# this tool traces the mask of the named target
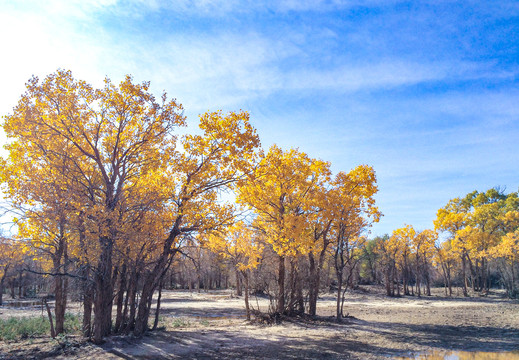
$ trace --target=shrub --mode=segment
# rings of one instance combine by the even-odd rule
[[[0,319],[0,340],[13,340],[29,338],[50,334],[50,326],[48,318],[43,316],[37,317],[13,317],[6,319]],[[65,316],[65,333],[76,333],[80,331],[81,327],[81,320],[80,316],[68,313]]]

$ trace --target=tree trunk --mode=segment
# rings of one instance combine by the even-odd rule
[[[462,257],[462,267],[463,285],[463,295],[466,297],[468,297],[467,285],[466,266],[466,261],[465,254],[463,254]]]
[[[22,298],[23,294],[22,290],[23,286],[23,274],[21,270],[19,271],[18,282],[18,297],[21,298]]]
[[[55,279],[55,324],[56,322],[55,331],[56,335],[60,334],[64,332],[64,324],[66,307],[67,289],[67,280],[61,276],[56,276]]]
[[[337,280],[338,284],[337,293],[336,312],[336,318],[337,322],[341,322],[342,318],[341,309],[341,300],[342,290],[343,276],[342,271],[337,270]]]
[[[236,284],[236,294],[237,296],[241,296],[243,295],[242,291],[242,287],[240,275],[238,270],[235,270]]]
[[[283,314],[285,309],[285,257],[280,255],[278,257],[278,290],[277,307],[277,311],[279,314]]]
[[[127,333],[133,330],[135,325],[136,305],[137,288],[139,280],[139,272],[134,268],[129,286],[127,297],[125,303],[129,303],[128,307],[125,306],[123,313],[123,317],[125,324],[124,332]],[[126,315],[129,307],[129,314],[128,319]]]
[[[164,277],[170,266],[176,252],[170,250],[166,251],[166,249],[171,249],[172,244],[167,242],[173,241],[175,237],[170,237],[166,242],[164,250],[152,270],[147,275],[143,284],[143,288],[141,294],[141,299],[139,302],[137,314],[135,321],[134,336],[142,336],[146,331],[148,327],[148,322],[153,294],[155,290]]]
[[[104,337],[109,335],[111,331],[112,299],[113,292],[112,281],[112,261],[113,243],[110,238],[101,238],[101,244],[102,250],[95,277],[95,283],[96,287],[94,305],[94,310],[95,314],[94,319],[94,326],[93,341],[98,344],[102,342]]]
[[[245,285],[245,289],[244,292],[245,292],[244,296],[246,312],[246,317],[249,322],[251,320],[249,302],[249,274],[248,270],[245,270],[243,273]]]
[[[50,329],[51,337],[54,338],[56,337],[56,334],[53,322],[52,314],[50,308],[48,304],[47,299],[45,299],[44,302],[49,320],[50,324]]]
[[[55,309],[54,308],[55,316],[55,334],[58,335],[64,332],[64,326],[66,307],[68,287],[68,279],[66,276],[67,270],[66,265],[68,260],[66,243],[66,239],[62,236],[60,237],[56,251],[53,256],[53,269],[56,274],[64,274],[62,275],[56,275],[54,279]]]
[[[135,319],[134,336],[141,336],[147,331],[148,327],[148,322],[150,310],[150,307],[148,306],[150,298],[152,298],[154,292],[156,287],[154,283],[153,275],[148,275],[145,282],[144,281],[143,288],[141,294],[141,298],[138,305],[136,318]]]
[[[392,278],[391,277],[391,270],[389,266],[387,266],[384,272],[385,277],[385,281],[386,295],[389,296],[393,296],[391,283],[390,282]]]
[[[0,306],[3,305],[3,296],[5,279],[6,279],[9,267],[10,266],[6,266],[4,269],[4,272],[0,281]]]
[[[85,276],[86,280],[84,281],[83,296],[83,323],[82,328],[83,336],[89,338],[91,335],[92,324],[91,320],[94,296],[94,285],[91,281],[90,276],[90,265],[86,265]]]
[[[159,284],[158,294],[156,310],[155,314],[154,323],[152,329],[152,330],[156,330],[158,325],[159,319],[160,308],[162,292],[163,284],[164,280],[161,280]]]
[[[124,296],[126,289],[126,277],[127,265],[125,261],[122,266],[121,273],[119,279],[119,287],[117,296],[116,307],[117,305],[115,326],[114,330],[116,333],[120,331],[122,325],[123,319],[123,306]]]

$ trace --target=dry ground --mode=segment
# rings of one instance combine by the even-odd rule
[[[486,297],[455,298],[445,298],[441,296],[388,298],[383,293],[383,288],[367,287],[347,295],[345,306],[350,315],[342,324],[334,323],[332,316],[335,312],[334,295],[323,296],[318,303],[318,320],[296,319],[270,326],[245,322],[243,299],[233,297],[230,292],[191,293],[186,291],[169,291],[164,294],[161,325],[165,328],[138,339],[127,337],[112,337],[103,346],[96,346],[74,337],[69,338],[63,349],[54,341],[50,341],[47,337],[10,343],[0,343],[0,359],[41,359],[45,358],[72,359],[239,359],[385,359],[426,352],[453,350],[484,351],[519,351],[519,303],[503,299],[500,294],[492,294]],[[4,307],[0,309],[2,317],[15,315],[38,314],[39,309],[12,310]],[[252,298],[252,303],[264,310],[268,305],[268,300]],[[512,359],[513,354],[509,353],[499,359]]]

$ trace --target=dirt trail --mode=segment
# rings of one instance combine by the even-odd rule
[[[335,312],[334,296],[324,296],[318,303],[319,318],[315,320],[299,319],[272,326],[252,324],[245,321],[243,299],[232,298],[230,292],[191,293],[183,291],[171,291],[164,294],[161,325],[166,329],[148,335],[141,339],[126,337],[112,337],[101,347],[82,343],[79,347],[69,346],[64,350],[49,349],[48,339],[43,339],[0,345],[0,358],[38,359],[48,357],[66,359],[177,359],[181,358],[212,359],[316,359],[385,359],[417,352],[453,350],[484,351],[510,351],[519,349],[519,319],[518,304],[495,295],[469,298],[418,297],[388,298],[382,294],[382,289],[370,287],[347,295],[345,307],[351,316],[341,324],[334,323],[332,316]],[[268,307],[267,299],[251,299],[264,310]],[[70,342],[81,341],[71,338]]]

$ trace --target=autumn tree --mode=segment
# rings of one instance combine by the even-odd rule
[[[11,270],[18,264],[22,262],[23,255],[25,251],[23,244],[15,241],[14,240],[4,236],[0,236],[0,305],[4,304],[3,303],[3,296],[5,281],[9,275]]]
[[[330,200],[332,223],[331,227],[334,239],[333,245],[335,270],[338,284],[337,295],[337,322],[343,317],[344,292],[348,287],[349,280],[344,284],[344,270],[348,267],[350,276],[361,258],[361,250],[365,243],[365,238],[361,236],[373,223],[379,221],[381,214],[375,204],[374,196],[378,190],[376,183],[376,176],[372,167],[365,165],[359,165],[348,173],[341,172],[337,174],[332,183],[332,189],[330,193],[331,201]]]
[[[255,162],[259,140],[254,128],[249,124],[249,114],[244,112],[224,114],[220,112],[205,113],[200,118],[201,135],[187,135],[182,140],[183,151],[176,152],[167,169],[156,174],[155,181],[165,184],[164,195],[166,233],[161,242],[160,250],[151,269],[145,274],[134,333],[140,335],[146,330],[149,313],[149,305],[154,291],[157,287],[167,265],[178,250],[178,242],[190,235],[213,231],[232,224],[234,217],[234,207],[218,201],[218,192],[225,188],[232,188],[251,171],[251,167]]]
[[[237,281],[240,276],[243,276],[245,285],[244,296],[247,320],[250,320],[250,307],[249,303],[250,281],[250,271],[256,268],[262,255],[263,246],[258,240],[254,230],[246,225],[243,221],[239,221],[228,229],[223,233],[210,234],[204,241],[205,245],[214,252],[229,260],[236,270]]]
[[[427,296],[431,296],[431,281],[430,270],[432,263],[432,259],[434,255],[435,246],[438,236],[436,232],[430,229],[426,229],[416,234],[416,236],[412,239],[411,250],[414,255],[415,269],[414,268],[415,286],[415,290],[418,296],[421,296],[421,287],[425,284],[425,293]]]
[[[253,210],[256,215],[254,225],[264,233],[266,240],[272,247],[278,258],[277,281],[278,285],[275,309],[280,315],[286,311],[285,281],[286,261],[290,261],[292,276],[297,276],[295,267],[297,257],[309,253],[312,242],[312,236],[308,236],[309,224],[308,214],[315,189],[327,177],[329,164],[320,160],[313,159],[304,153],[294,149],[285,151],[274,145],[261,160],[254,173],[250,176],[249,180],[241,185],[238,190],[238,201]]]
[[[441,267],[441,272],[443,276],[444,281],[445,295],[452,296],[452,273],[457,264],[457,256],[452,250],[451,244],[451,240],[447,240],[439,244],[435,244],[435,251],[433,257],[433,265]]]
[[[387,296],[400,296],[399,280],[398,265],[397,267],[400,251],[400,243],[397,237],[392,236],[382,238],[377,244],[374,250],[380,263],[380,266],[384,274],[384,282]],[[396,293],[395,290],[395,285],[396,287]]]
[[[461,258],[464,296],[468,295],[467,289],[470,285],[473,290],[483,293],[488,291],[490,285],[488,276],[490,255],[493,248],[498,245],[505,234],[517,226],[517,210],[519,206],[518,194],[514,192],[506,195],[499,189],[490,189],[485,192],[474,191],[463,198],[452,199],[444,208],[439,210],[435,224],[437,229],[451,233],[451,250]]]
[[[435,230],[445,232],[449,234],[450,244],[450,250],[451,254],[455,254],[457,258],[461,260],[461,266],[463,282],[463,292],[464,296],[468,296],[467,287],[467,275],[468,249],[464,242],[464,239],[458,236],[458,232],[465,228],[468,224],[470,207],[462,198],[456,198],[449,201],[446,206],[438,210],[437,217],[434,222]]]
[[[216,202],[219,189],[230,186],[242,177],[247,170],[259,141],[244,112],[225,114],[218,112],[203,114],[200,123],[203,135],[187,135],[182,139],[179,150],[175,128],[185,125],[182,106],[164,94],[158,100],[148,91],[150,83],[134,84],[129,75],[117,86],[107,78],[103,88],[95,89],[83,81],[74,79],[69,71],[58,70],[40,82],[35,76],[27,84],[27,90],[12,113],[6,117],[3,126],[10,142],[7,148],[10,154],[5,165],[30,179],[39,175],[30,171],[26,164],[41,163],[43,159],[50,159],[46,165],[48,171],[63,174],[62,178],[50,176],[45,179],[67,193],[67,222],[76,234],[80,250],[88,249],[88,256],[79,255],[92,271],[90,279],[94,282],[94,306],[93,339],[98,342],[111,331],[112,305],[115,281],[123,264],[117,258],[128,251],[138,254],[138,259],[154,259],[145,261],[148,271],[142,274],[143,287],[133,328],[135,334],[140,335],[146,330],[152,296],[174,254],[179,240],[191,233],[214,228],[226,222],[230,215],[231,207]],[[34,210],[51,206],[47,200],[34,197],[25,205]],[[26,190],[14,180],[7,184],[12,193],[21,193]]]
[[[510,232],[503,236],[499,244],[489,251],[491,256],[498,260],[501,272],[508,296],[511,298],[516,298],[518,293],[517,286],[517,266],[519,263],[519,229],[514,232]]]
[[[319,295],[321,272],[330,252],[330,246],[332,239],[330,236],[330,232],[333,221],[332,198],[330,195],[330,189],[327,188],[328,182],[323,182],[325,183],[315,188],[312,203],[310,208],[312,212],[312,218],[309,222],[309,230],[307,233],[311,240],[308,253],[309,274],[308,303],[308,313],[312,316],[316,316],[318,295]]]

